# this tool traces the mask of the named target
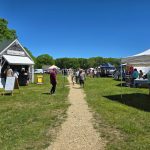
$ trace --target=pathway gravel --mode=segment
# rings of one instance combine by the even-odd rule
[[[104,150],[105,144],[105,142],[101,139],[99,134],[93,127],[92,121],[93,119],[92,113],[89,110],[87,103],[84,98],[86,96],[85,95],[82,88],[81,89],[79,85],[72,85],[70,77],[68,77],[68,78],[70,85],[69,102],[70,100],[71,105],[68,110],[67,114],[68,116],[67,120],[63,123],[60,131],[55,141],[51,144],[52,145],[46,149],[49,150]]]

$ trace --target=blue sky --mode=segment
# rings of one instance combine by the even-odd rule
[[[47,53],[55,58],[66,57],[81,57],[86,58],[98,56],[107,57],[113,57],[117,58],[124,57],[136,54],[150,48],[150,10],[149,8],[150,4],[150,0],[0,0],[0,17],[7,19],[9,23],[9,27],[16,30],[19,39],[23,46],[27,47],[32,53],[36,56]]]

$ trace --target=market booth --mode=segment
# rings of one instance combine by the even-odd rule
[[[0,77],[3,78],[4,78],[5,75],[4,72],[8,65],[9,65],[14,72],[14,70],[17,71],[20,76],[23,69],[28,73],[29,78],[29,82],[34,82],[34,62],[33,60],[28,53],[23,47],[17,39],[13,40],[4,40],[0,42]]]
[[[122,64],[123,63],[127,63],[125,64],[130,65],[136,68],[140,68],[144,67],[142,68],[147,68],[146,74],[150,69],[150,49],[147,50],[141,53],[131,56],[124,58],[121,59]],[[137,84],[146,84],[144,83],[148,84],[148,80],[146,79],[136,79],[134,83],[134,85]]]

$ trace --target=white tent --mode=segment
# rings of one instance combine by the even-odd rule
[[[147,50],[141,53],[131,56],[124,58],[121,59],[121,63],[127,63],[125,64],[129,65],[127,64],[132,65],[135,67],[146,67],[144,68],[148,67],[146,68],[150,67],[150,49]],[[121,75],[121,88],[122,86],[122,73]],[[121,73],[122,71],[122,66],[121,68]],[[121,97],[122,99],[122,95],[121,93]],[[149,92],[150,94],[150,91]]]
[[[142,67],[150,66],[150,49],[147,50],[141,53],[131,56],[124,58],[121,59],[121,63],[125,63],[135,66],[144,66]]]
[[[94,70],[94,68],[89,68],[90,70]]]
[[[54,65],[51,66],[47,69],[56,69],[56,70],[60,69],[60,68]]]

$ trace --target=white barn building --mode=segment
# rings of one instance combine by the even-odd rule
[[[6,40],[0,41],[0,75],[2,79],[4,75],[4,70],[6,69],[8,65],[14,70],[18,70],[16,71],[21,72],[21,69],[24,68],[28,71],[29,77],[29,81],[33,83],[34,81],[34,62],[33,60],[28,53],[20,43],[17,39],[13,40]]]

